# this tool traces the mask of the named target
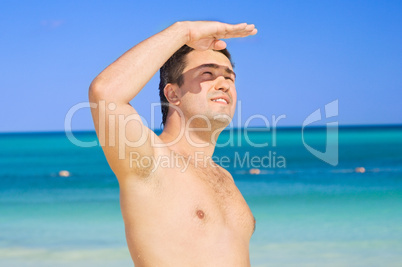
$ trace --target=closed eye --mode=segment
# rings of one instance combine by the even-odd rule
[[[212,72],[203,72],[203,74],[213,75],[212,74]]]

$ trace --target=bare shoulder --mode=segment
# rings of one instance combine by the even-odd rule
[[[216,163],[214,163],[215,167],[218,168],[219,171],[233,182],[234,182],[233,176],[232,176],[230,172],[218,164]]]
[[[123,160],[120,164],[120,168],[124,171],[120,170],[115,172],[118,179],[125,179],[129,178],[132,179],[149,180],[154,177],[158,176],[159,169],[159,165],[162,158],[166,158],[169,156],[170,150],[162,140],[151,129],[147,129],[147,135],[149,140],[146,141],[146,145],[147,149],[135,149],[128,147],[126,149],[124,162]],[[124,164],[126,166],[121,166]]]

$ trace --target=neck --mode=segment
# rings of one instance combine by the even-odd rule
[[[203,157],[207,158],[211,158],[214,152],[215,147],[217,139],[224,127],[219,128],[217,127],[208,127],[205,125],[199,125],[195,124],[189,125],[187,122],[183,125],[180,124],[171,120],[168,120],[165,125],[163,131],[159,137],[170,149],[177,153],[186,157],[192,157],[193,159]]]

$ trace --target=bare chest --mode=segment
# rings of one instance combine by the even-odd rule
[[[172,172],[169,176],[173,178],[168,186],[172,186],[172,191],[164,190],[172,194],[173,205],[180,208],[193,222],[204,227],[208,227],[213,225],[231,229],[247,236],[253,233],[255,224],[255,220],[250,209],[239,190],[236,186],[230,174],[218,166],[211,167],[211,166],[206,167],[190,165],[185,172]]]

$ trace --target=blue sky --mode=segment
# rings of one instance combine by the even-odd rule
[[[132,46],[179,20],[216,20],[230,23],[253,22],[259,30],[257,35],[249,38],[228,40],[228,47],[232,54],[236,65],[238,98],[241,102],[241,122],[234,120],[234,126],[243,125],[247,119],[256,114],[264,115],[272,125],[272,117],[287,116],[278,122],[277,126],[300,126],[309,114],[335,100],[339,103],[338,116],[314,123],[319,126],[336,119],[341,125],[368,124],[402,124],[402,1],[167,1],[2,1],[0,13],[1,58],[0,65],[1,116],[0,121],[0,132],[53,131],[63,131],[66,113],[75,105],[87,101],[88,87],[93,78],[104,68]],[[158,102],[158,78],[156,75],[132,103],[143,117],[150,123],[152,102]],[[83,108],[74,113],[72,121],[72,130],[94,130],[89,109]],[[250,126],[264,126],[263,121],[257,118],[251,121]],[[155,110],[156,127],[160,125],[159,110]]]

